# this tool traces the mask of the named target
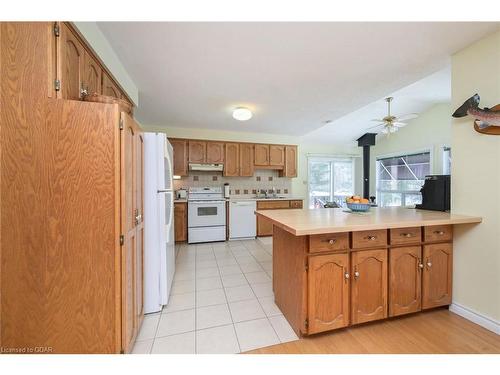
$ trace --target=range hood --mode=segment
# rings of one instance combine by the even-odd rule
[[[194,171],[218,171],[222,172],[223,170],[223,164],[198,164],[190,163],[189,166],[189,170]]]

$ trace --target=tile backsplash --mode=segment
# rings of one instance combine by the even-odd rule
[[[253,177],[224,177],[221,172],[190,172],[189,176],[183,177],[179,180],[174,180],[174,189],[177,190],[182,188],[197,187],[202,187],[223,186],[226,182],[230,184],[230,195],[255,195],[257,191],[262,189],[267,190],[274,188],[278,194],[291,194],[291,179],[286,177],[279,177],[278,171],[270,170],[256,170]]]

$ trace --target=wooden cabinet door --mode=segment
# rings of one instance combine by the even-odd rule
[[[267,166],[270,164],[269,153],[270,150],[269,145],[260,144],[256,144],[255,147],[255,154],[254,165],[257,166]]]
[[[389,316],[395,316],[420,311],[421,309],[421,275],[422,271],[421,264],[421,246],[411,246],[409,247],[393,248],[389,250]]]
[[[191,139],[188,143],[189,147],[188,155],[188,159],[190,163],[205,163],[206,159],[206,150],[207,142],[203,141],[191,141]]]
[[[225,163],[224,162],[224,143],[218,142],[207,142],[206,149],[206,163],[219,164]]]
[[[60,44],[58,50],[59,61],[58,62],[58,76],[60,80],[61,88],[60,86],[61,99],[79,100],[81,97],[81,93],[83,82],[84,62],[84,49],[79,39],[65,23],[61,23],[60,28]]]
[[[252,177],[254,174],[254,144],[243,143],[239,145],[240,158],[239,156],[239,175],[246,177]]]
[[[187,203],[174,203],[174,220],[175,242],[182,242],[187,241]]]
[[[101,94],[102,74],[102,69],[98,62],[85,50],[84,55],[83,87],[87,94],[88,95],[95,94],[93,93]]]
[[[285,147],[280,145],[270,145],[269,148],[269,165],[274,166],[284,166],[285,162]]]
[[[139,131],[135,123],[128,117],[122,115],[124,125],[121,134],[121,205],[122,209],[121,226],[121,232],[123,236],[122,255],[122,326],[122,350],[127,353],[131,351],[137,330],[136,307],[136,275],[137,234],[136,217],[137,201],[136,197],[137,191],[137,177],[136,173],[137,167],[137,155],[136,141]]]
[[[103,72],[102,77],[102,94],[108,96],[114,97],[116,98],[120,98],[121,94],[120,90],[118,87],[109,75],[105,72]]]
[[[295,146],[285,146],[285,163],[283,172],[280,172],[280,175],[284,177],[291,177],[289,178],[297,177],[297,147]]]
[[[267,219],[261,217],[257,217],[257,236],[271,236],[273,233],[273,225],[271,221]]]
[[[338,254],[314,256],[309,257],[308,274],[308,320],[309,322],[308,333],[311,334],[343,327],[349,325],[349,254]]]
[[[169,139],[173,149],[173,175],[182,176],[188,176],[188,143],[186,140],[174,139]]]
[[[356,324],[386,318],[387,316],[387,249],[381,249],[379,250],[369,250],[352,252],[351,267],[352,282],[351,293],[351,315],[352,323]]]
[[[138,333],[144,317],[144,247],[144,190],[144,140],[143,133],[139,131],[136,131],[136,152],[135,156],[136,160],[136,166],[135,177],[136,181],[135,186],[136,212],[136,242],[135,287],[136,292],[135,299],[136,334]]]
[[[452,243],[444,243],[442,244],[425,245],[423,249],[423,266],[424,264],[422,279],[422,308],[426,309],[450,304],[452,299],[452,268],[453,264],[452,255]]]
[[[229,177],[239,176],[239,155],[240,145],[236,143],[225,143],[225,163],[223,172],[224,176],[231,176]]]

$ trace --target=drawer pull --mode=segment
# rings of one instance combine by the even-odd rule
[[[414,236],[412,233],[402,233],[399,235],[406,238],[410,238]]]
[[[439,236],[444,235],[444,231],[434,231],[434,234],[441,235]]]
[[[368,236],[364,238],[368,239],[366,240],[373,241],[377,239],[377,237],[375,236]]]
[[[421,271],[424,267],[424,264],[422,263],[420,259],[418,259],[418,266]]]
[[[322,241],[325,242],[326,242],[330,244],[331,245],[332,245],[338,240],[336,239],[326,239]]]

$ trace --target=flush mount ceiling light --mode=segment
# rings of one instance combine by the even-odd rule
[[[247,108],[243,107],[239,107],[235,109],[234,109],[232,114],[233,118],[240,121],[244,121],[248,120],[252,118],[252,112]]]

